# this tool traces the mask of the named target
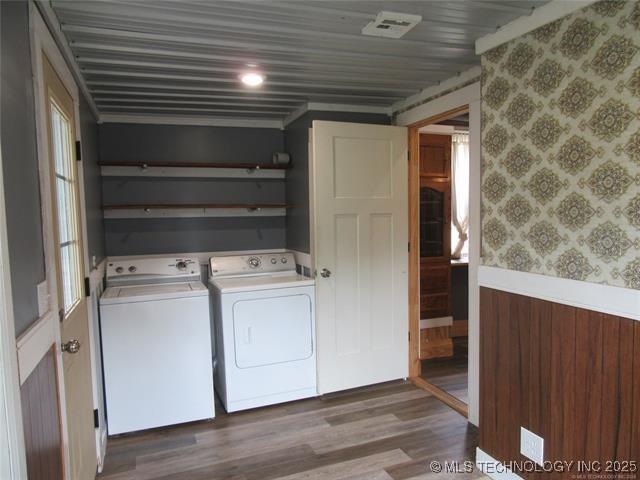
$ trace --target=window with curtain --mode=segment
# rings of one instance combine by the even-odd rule
[[[469,136],[465,133],[457,133],[452,136],[452,152],[451,173],[452,177],[451,192],[452,223],[451,234],[451,257],[457,259],[468,255],[469,200]]]

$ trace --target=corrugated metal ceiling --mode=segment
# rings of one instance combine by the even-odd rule
[[[482,0],[420,1],[187,1],[99,1],[53,0],[52,5],[101,114],[174,115],[218,117],[283,118],[306,102],[334,103],[356,105],[387,106],[480,63],[473,49],[475,40],[546,2],[542,0],[487,1]],[[363,36],[360,30],[382,10],[418,14],[424,19],[404,37],[398,40]],[[267,77],[264,86],[253,90],[239,83],[239,74],[255,64]]]

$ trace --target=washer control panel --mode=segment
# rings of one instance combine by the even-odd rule
[[[152,257],[140,258],[132,257],[131,259],[112,261],[108,261],[106,271],[107,279],[114,277],[142,276],[159,277],[178,277],[200,275],[200,266],[197,258],[183,257],[182,258]]]
[[[247,274],[269,273],[295,271],[296,267],[294,255],[288,251],[283,253],[258,254],[211,257],[209,264],[211,276],[229,276]]]

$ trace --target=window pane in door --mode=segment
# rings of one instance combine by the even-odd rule
[[[79,251],[79,226],[77,220],[78,216],[76,174],[72,149],[72,129],[69,119],[57,105],[52,98],[50,102],[51,122],[52,148],[54,172],[54,182],[57,217],[57,227],[59,247],[59,253],[63,298],[63,307],[65,314],[71,311],[81,297],[81,265]]]

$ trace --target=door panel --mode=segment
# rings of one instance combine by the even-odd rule
[[[322,274],[316,280],[316,317],[318,340],[318,386],[320,394],[406,377],[408,373],[408,296],[407,273],[408,252],[407,157],[407,130],[403,127],[315,121],[312,128],[314,240],[316,271]]]
[[[63,348],[62,364],[65,396],[66,424],[68,436],[70,465],[66,467],[72,479],[84,480],[95,478],[97,459],[93,420],[93,405],[88,315],[86,298],[83,293],[84,253],[82,241],[77,162],[74,154],[75,130],[75,106],[72,98],[47,58],[43,56],[43,66],[47,132],[48,141],[52,215],[54,219],[54,236],[56,264],[58,303],[61,324],[60,331]]]
[[[424,176],[446,180],[450,180],[451,162],[451,136],[447,135],[425,134],[420,134],[420,173]]]
[[[336,345],[337,355],[343,355],[356,354],[360,352],[360,310],[357,302],[352,301],[359,296],[360,288],[360,279],[358,265],[353,260],[359,258],[359,215],[336,215],[335,220],[335,238],[334,242],[335,260],[335,289],[333,301],[335,312]],[[320,308],[322,312],[323,304]]]
[[[70,467],[72,479],[94,478],[97,464],[94,430],[93,407],[93,396],[91,386],[91,365],[89,345],[89,332],[87,320],[87,303],[84,301],[77,305],[73,313],[63,322],[61,334],[63,344],[76,339],[80,342],[80,349],[76,354],[63,353],[63,365],[65,384],[65,395],[70,456],[71,463]]]
[[[393,324],[387,320],[393,317],[393,306],[388,300],[388,294],[393,295],[394,284],[393,255],[393,216],[389,214],[371,215],[370,224],[371,264],[371,277],[378,280],[372,283],[370,303],[371,301],[371,345],[373,350],[382,350],[392,348],[393,333]]]

